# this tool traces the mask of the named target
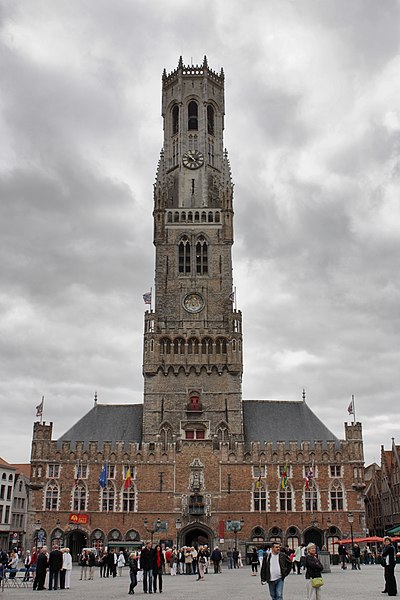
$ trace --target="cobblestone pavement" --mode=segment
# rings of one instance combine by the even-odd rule
[[[196,576],[164,576],[162,597],[166,600],[218,600],[222,599],[237,600],[270,600],[268,586],[261,586],[259,576],[253,578],[249,566],[242,569],[232,570],[224,569],[222,574],[216,575],[210,572],[204,581],[196,581]],[[122,577],[101,579],[97,570],[94,581],[79,581],[79,568],[74,567],[71,580],[71,590],[33,592],[32,589],[5,589],[0,598],[11,598],[15,600],[22,600],[33,595],[46,598],[55,595],[82,600],[116,600],[128,597],[129,578],[127,569],[124,570]],[[383,588],[383,569],[378,565],[363,566],[361,571],[343,570],[334,566],[331,573],[324,574],[323,600],[371,599],[386,598],[381,592]],[[291,573],[285,581],[284,600],[306,600],[305,578]],[[143,594],[141,582],[136,588],[135,597],[149,598]],[[151,596],[156,600],[159,594]]]

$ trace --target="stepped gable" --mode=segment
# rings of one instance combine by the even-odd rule
[[[254,441],[275,443],[279,441],[287,442],[294,441],[300,442],[305,441],[321,441],[325,443],[329,441],[339,442],[338,438],[334,435],[314,413],[304,401],[249,400],[244,400],[243,405],[244,433],[246,442],[249,443]]]
[[[143,404],[97,404],[85,415],[57,440],[57,446],[61,447],[63,442],[69,442],[74,445],[77,442],[83,442],[86,448],[90,441],[96,440],[100,449],[105,442],[111,442],[113,446],[117,442],[123,442],[127,444],[131,442],[141,442],[142,434]]]

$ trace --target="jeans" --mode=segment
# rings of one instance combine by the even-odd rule
[[[271,581],[268,583],[269,587],[270,595],[272,599],[273,600],[283,600],[283,583],[284,585],[283,579],[276,579],[278,580]]]
[[[153,570],[151,569],[147,570],[143,569],[143,592],[147,593],[147,591],[152,594],[153,586]]]

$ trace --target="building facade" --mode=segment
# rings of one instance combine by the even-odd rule
[[[361,423],[345,424],[345,438],[339,441],[307,406],[305,395],[297,402],[242,400],[243,346],[241,311],[237,310],[233,285],[232,245],[234,241],[233,185],[229,158],[223,140],[225,107],[223,70],[217,73],[209,68],[206,57],[202,65],[186,67],[180,58],[177,69],[162,76],[162,108],[164,139],[154,186],[155,293],[144,319],[143,363],[144,391],[143,404],[105,405],[95,400],[93,408],[57,441],[52,439],[52,424],[35,423],[32,443],[31,472],[36,529],[40,526],[40,541],[57,539],[77,551],[84,545],[129,547],[151,536],[169,543],[191,544],[201,542],[225,548],[240,545],[241,551],[277,538],[293,547],[311,540],[334,551],[334,542],[350,531],[348,512],[352,512],[355,533],[365,533],[363,493],[364,467]],[[100,473],[106,476],[99,485]]]
[[[381,536],[388,534],[400,535],[400,446],[396,444],[393,438],[391,449],[386,451],[382,445],[381,450],[381,466],[374,463],[365,469],[365,480],[366,484],[365,497],[366,525],[371,535]]]
[[[0,548],[8,551],[10,544],[10,534],[12,535],[11,525],[12,521],[13,495],[14,493],[14,485],[16,474],[16,469],[6,461],[0,457]]]

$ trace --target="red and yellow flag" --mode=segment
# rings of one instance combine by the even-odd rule
[[[128,489],[131,486],[132,482],[130,468],[128,468],[125,479],[124,484],[124,489]]]

